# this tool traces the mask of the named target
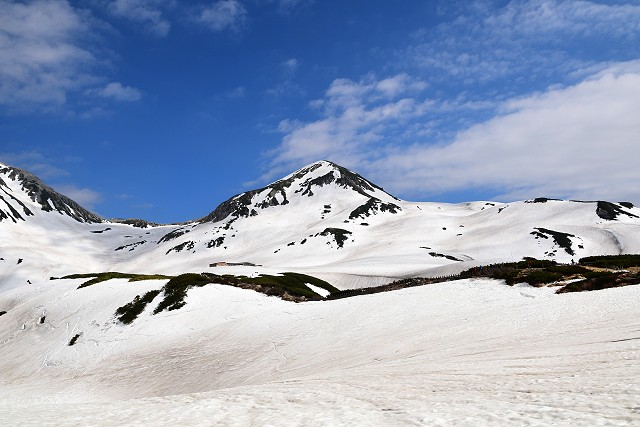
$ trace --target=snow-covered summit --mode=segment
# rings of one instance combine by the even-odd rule
[[[56,212],[83,223],[98,223],[103,221],[100,217],[84,208],[74,201],[51,188],[34,175],[24,170],[8,166],[0,163],[0,221],[7,220],[14,222],[25,221],[27,217],[34,216],[39,212]]]
[[[198,221],[201,222],[214,222],[221,221],[229,217],[235,218],[255,216],[259,215],[260,211],[275,206],[306,204],[321,201],[329,203],[347,199],[360,200],[367,202],[375,209],[380,207],[399,210],[400,208],[391,202],[399,200],[387,193],[381,188],[356,173],[329,161],[323,160],[308,165],[264,187],[239,194],[224,202],[208,215]]]

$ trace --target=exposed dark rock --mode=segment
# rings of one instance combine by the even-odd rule
[[[58,212],[69,216],[79,222],[94,223],[102,222],[102,219],[97,215],[83,208],[73,200],[57,192],[50,187],[46,185],[38,178],[26,171],[16,168],[10,167],[0,168],[0,173],[8,173],[9,178],[20,182],[23,189],[33,201],[38,203],[43,211],[49,212],[54,210]],[[27,207],[20,203],[25,209]]]
[[[615,220],[620,215],[626,215],[633,218],[638,218],[638,216],[624,210],[620,206],[610,202],[602,201],[597,202],[596,214],[601,218],[607,220]]]
[[[323,236],[333,236],[339,248],[341,248],[344,246],[344,242],[349,238],[347,237],[353,233],[350,231],[338,228],[326,228],[323,232],[316,234]]]
[[[138,246],[146,243],[146,241],[142,240],[144,241],[141,241],[121,246],[115,249],[115,251],[119,251],[124,249],[129,248],[129,251],[132,251]]]
[[[556,199],[543,197],[539,197],[532,200],[528,200],[524,202],[527,203],[545,203],[548,201],[558,201],[561,199]]]
[[[302,196],[306,195],[310,197],[314,195],[313,194],[312,187],[316,186],[318,187],[322,187],[331,183],[335,181],[335,177],[332,171],[328,173],[319,177],[305,181],[301,187],[303,187],[295,192],[299,192],[304,189],[302,192]]]
[[[75,335],[71,338],[71,339],[68,344],[68,346],[74,346],[80,336],[83,334],[79,333]]]
[[[207,246],[208,248],[212,248],[221,246],[224,242],[225,238],[224,236],[221,236],[208,242]]]
[[[107,231],[112,230],[110,229],[112,228],[108,227],[102,230],[94,230],[90,232],[96,234],[101,234]]]
[[[132,225],[133,227],[140,228],[144,228],[158,226],[159,224],[147,221],[143,219],[140,219],[133,218],[129,219],[111,219],[108,221],[123,224]]]
[[[15,224],[19,220],[25,220],[23,216],[8,202],[2,194],[0,194],[0,199],[10,211],[6,212],[0,209],[0,222],[4,219],[11,219]],[[1,189],[6,195],[8,197],[19,204],[23,209],[25,216],[32,216],[33,214],[22,202],[6,191],[7,190]],[[0,179],[0,185],[2,182]]]
[[[451,255],[449,255],[433,252],[429,252],[429,255],[433,257],[440,257],[448,259],[454,261],[464,261]]]
[[[321,187],[335,182],[339,186],[353,190],[369,198],[373,197],[368,193],[376,190],[385,191],[380,187],[376,186],[359,175],[333,163],[324,161],[330,164],[333,170],[319,177],[311,178],[306,178],[306,175],[321,167],[324,162],[319,162],[298,171],[287,178],[275,182],[265,187],[236,195],[219,205],[213,212],[197,221],[201,223],[221,221],[228,217],[237,218],[258,215],[256,208],[265,209],[275,206],[289,204],[285,192],[297,183],[295,192],[305,196],[312,197],[314,188]],[[255,197],[267,192],[260,200],[253,201]],[[340,176],[336,177],[338,171]]]
[[[349,215],[349,219],[364,218],[368,217],[377,212],[389,212],[393,214],[398,213],[401,209],[400,207],[392,203],[384,203],[380,200],[371,196],[367,201],[367,202],[353,210]]]
[[[163,236],[157,243],[159,244],[163,242],[167,242],[171,240],[175,239],[191,231],[187,229],[181,228],[182,229],[177,229],[170,232]]]
[[[186,241],[174,247],[173,247],[166,252],[166,254],[168,254],[173,251],[178,252],[180,252],[184,250],[192,250],[195,246],[195,242],[191,241]]]
[[[540,238],[547,239],[550,237],[553,239],[555,244],[562,248],[570,255],[575,255],[570,237],[577,237],[574,235],[570,234],[547,229],[543,228],[536,228],[530,234],[535,236],[536,239]]]

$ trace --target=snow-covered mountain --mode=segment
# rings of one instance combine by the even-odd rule
[[[558,260],[565,262],[585,256],[640,252],[640,209],[628,203],[565,201],[542,198],[514,203],[478,202],[454,204],[401,201],[356,173],[328,161],[321,161],[305,167],[263,188],[239,194],[222,203],[208,215],[197,220],[175,225],[155,225],[142,220],[119,221],[102,219],[55,191],[27,172],[6,166],[0,166],[0,258],[0,289],[18,286],[66,274],[111,271],[176,274],[188,271],[209,271],[214,263],[248,264],[251,268],[227,267],[215,271],[301,271],[330,279],[340,287],[362,286],[361,280],[376,284],[394,278],[415,275],[440,275],[491,262],[518,260],[525,256]]]
[[[330,162],[321,160],[263,188],[233,196],[203,218],[181,224],[157,225],[141,220],[104,220],[57,193],[29,173],[0,164],[0,425],[218,425],[521,425],[534,419],[542,425],[634,425],[640,421],[636,398],[640,392],[638,286],[575,294],[554,294],[554,288],[510,287],[489,279],[468,279],[346,299],[296,304],[250,290],[214,283],[185,290],[183,307],[158,313],[144,305],[133,323],[124,325],[115,318],[118,308],[141,303],[147,296],[157,305],[168,278],[138,281],[115,279],[80,288],[87,278],[49,279],[76,273],[108,272],[181,274],[187,272],[245,275],[294,271],[326,279],[339,288],[370,286],[409,276],[437,276],[492,262],[518,260],[525,256],[565,261],[595,254],[640,253],[640,210],[629,203],[585,202],[539,199],[505,204],[485,201],[456,204],[400,201],[363,177]]]
[[[83,208],[74,201],[50,188],[34,175],[26,171],[0,164],[0,221],[9,220],[14,222],[25,221],[27,217],[35,215],[33,211],[56,212],[66,215],[79,222],[90,223],[102,222],[100,217]],[[29,200],[24,200],[26,195]]]

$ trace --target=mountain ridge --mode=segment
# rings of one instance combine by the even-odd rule
[[[390,201],[402,201],[397,197],[388,193],[381,187],[352,171],[328,160],[320,160],[305,166],[280,179],[260,188],[239,193],[222,202],[208,214],[202,217],[179,222],[167,223],[158,223],[142,218],[105,218],[85,208],[69,197],[49,186],[34,174],[26,170],[0,163],[0,201],[5,207],[0,206],[0,219],[20,220],[24,221],[26,217],[33,216],[34,212],[15,196],[7,192],[7,184],[2,178],[3,174],[11,180],[18,181],[22,189],[32,201],[37,203],[44,212],[56,211],[69,216],[78,222],[95,223],[107,222],[129,224],[142,228],[170,225],[180,225],[222,221],[231,215],[236,218],[253,216],[257,215],[259,209],[288,204],[287,192],[295,183],[311,173],[323,167],[328,170],[323,175],[311,177],[299,183],[294,192],[302,196],[312,197],[314,187],[317,189],[333,183],[342,188],[352,190],[368,199],[359,212],[373,209],[382,210],[400,210],[400,207]],[[639,217],[627,211],[636,206],[630,202],[611,202],[603,200],[569,200],[539,197],[522,202],[530,203],[544,203],[548,201],[556,201],[597,204],[596,214],[604,220],[614,220],[620,215]],[[384,194],[388,199],[386,203],[375,195]],[[267,191],[260,201],[252,200]],[[354,212],[354,218],[359,213]],[[11,201],[19,205],[14,206]]]
[[[285,271],[318,274],[348,288],[365,276],[375,281],[419,275],[427,276],[451,274],[476,265],[518,260],[526,256],[566,262],[586,256],[640,253],[640,238],[635,231],[640,224],[640,209],[629,203],[559,201],[545,198],[510,203],[472,202],[453,204],[400,200],[354,172],[328,161],[320,161],[306,166],[264,187],[235,195],[202,218],[178,224],[155,224],[141,219],[107,220],[93,216],[67,197],[56,193],[33,175],[5,166],[0,169],[0,215],[6,216],[0,223],[0,287],[17,287],[53,276],[106,271],[153,274],[174,274],[205,271],[217,263],[264,266],[253,270],[270,274]]]
[[[0,162],[0,175],[5,175],[9,180],[16,181],[20,184],[22,191],[24,191],[32,201],[40,205],[40,209],[46,212],[57,211],[58,213],[65,214],[78,222],[95,223],[103,222],[102,218],[96,214],[82,207],[77,202],[48,186],[40,179],[33,174],[25,170],[5,165]],[[6,182],[0,176],[0,199],[6,206],[9,210],[10,214],[5,211],[0,209],[0,221],[3,219],[11,219],[15,222],[18,220],[25,220],[4,196],[8,197],[22,207],[26,216],[34,216],[33,212],[21,201],[14,195],[9,192],[11,190]]]

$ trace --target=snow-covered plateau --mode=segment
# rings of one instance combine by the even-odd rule
[[[536,200],[509,203],[481,202],[454,204],[401,201],[359,175],[332,163],[321,160],[265,187],[232,197],[203,218],[180,224],[158,225],[141,220],[105,220],[59,194],[28,172],[0,164],[0,425],[462,425],[640,425],[640,285],[589,292],[556,294],[554,287],[507,286],[499,280],[464,279],[342,299],[295,303],[254,291],[216,283],[189,289],[180,309],[154,312],[155,299],[128,325],[117,320],[116,310],[144,295],[156,296],[167,284],[168,278],[134,281],[115,278],[79,288],[88,278],[61,278],[73,274],[114,272],[169,276],[201,272],[251,277],[297,272],[323,279],[340,289],[374,286],[409,277],[434,277],[457,273],[469,268],[531,257],[568,263],[590,255],[640,254],[640,209],[627,202]],[[327,292],[311,282],[307,288],[322,298]]]

